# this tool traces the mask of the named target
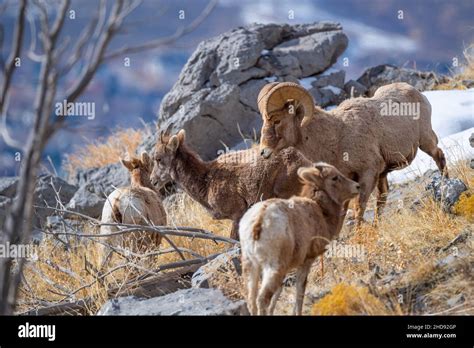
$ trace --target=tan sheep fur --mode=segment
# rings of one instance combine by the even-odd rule
[[[217,219],[229,219],[233,220],[231,238],[238,239],[238,222],[247,209],[256,202],[274,197],[288,198],[302,190],[297,175],[297,169],[302,166],[307,166],[312,164],[294,148],[287,148],[269,161],[261,157],[257,148],[224,155],[213,161],[204,161],[185,144],[185,130],[180,130],[176,136],[162,135],[156,145],[154,157],[154,166],[151,178],[154,185],[160,187],[172,180],[179,184],[191,197],[207,209],[212,216]],[[247,161],[240,161],[243,156]]]
[[[131,175],[131,185],[128,187],[119,188],[113,191],[108,197],[103,207],[101,223],[117,223],[147,225],[162,226],[167,224],[167,217],[159,195],[155,190],[150,180],[150,176],[152,168],[152,162],[148,155],[145,151],[141,156],[141,159],[135,158],[128,160],[121,159],[121,163],[128,169]],[[114,246],[118,245],[132,249],[134,251],[142,251],[151,247],[158,248],[161,242],[161,235],[157,233],[147,232],[134,232],[107,238],[107,241]],[[120,231],[116,226],[109,226],[103,225],[100,230],[101,235]],[[101,253],[102,260],[103,260],[106,250],[103,246]]]
[[[324,161],[336,166],[344,175],[360,183],[361,189],[356,211],[358,223],[362,220],[369,196],[377,185],[378,189],[377,216],[385,205],[388,189],[387,174],[394,170],[404,168],[412,162],[419,148],[433,158],[441,172],[447,175],[446,161],[442,150],[437,146],[438,139],[431,126],[431,106],[425,96],[406,83],[396,83],[380,87],[371,98],[355,98],[347,100],[331,111],[326,111],[314,105],[314,100],[304,88],[294,83],[272,83],[264,87],[258,97],[259,108],[263,118],[260,149],[262,155],[267,158],[288,146],[294,146],[312,161]],[[387,104],[411,103],[419,109],[419,115],[384,116],[380,113]]]
[[[299,197],[293,197],[289,199],[272,199],[256,204],[247,211],[241,220],[239,231],[241,243],[243,271],[243,278],[247,285],[247,301],[250,313],[262,315],[272,314],[281,291],[285,275],[292,269],[297,269],[294,314],[301,315],[307,276],[316,257],[324,253],[326,245],[340,233],[345,213],[344,203],[358,194],[359,184],[345,177],[334,167],[325,163],[318,163],[312,168],[299,168],[298,174],[304,185]],[[259,291],[258,284],[261,276],[261,285]]]

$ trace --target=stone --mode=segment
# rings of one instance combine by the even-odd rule
[[[241,255],[240,248],[232,248],[230,251],[223,253],[199,268],[193,275],[191,279],[192,288],[211,288],[226,284],[225,278],[223,282],[222,280],[226,275],[233,274],[240,277],[242,273],[241,264]]]
[[[61,208],[61,205],[65,205],[73,196],[77,190],[77,187],[68,183],[64,180],[58,177],[47,174],[38,176],[35,192],[35,214],[34,226],[38,227],[42,227],[46,222],[47,217],[56,213],[52,210],[45,207]]]
[[[161,103],[158,124],[161,131],[169,128],[173,133],[181,129],[186,130],[188,144],[206,160],[215,158],[224,145],[231,148],[242,141],[242,135],[251,137],[260,130],[262,122],[257,106],[256,99],[261,88],[270,81],[293,81],[322,72],[332,65],[347,46],[348,40],[339,23],[325,22],[319,22],[311,24],[254,24],[237,28],[205,41],[201,43],[185,65],[176,83]],[[142,144],[149,150],[157,136],[152,135]]]
[[[320,74],[314,76],[314,80],[310,83],[313,87],[322,88],[322,87],[333,86],[341,89],[344,88],[345,75],[345,71],[333,69],[332,68]]]
[[[367,87],[360,83],[354,80],[350,80],[344,85],[344,89],[348,96],[359,97],[363,96],[365,95],[367,91]]]
[[[4,196],[6,197],[13,198],[16,193],[16,186],[18,181],[18,177],[1,177],[0,180],[0,196]]]
[[[80,170],[77,174],[75,180],[79,188],[72,198],[69,201],[66,207],[69,210],[96,218],[100,217],[103,205],[108,195],[117,188],[127,186],[130,184],[129,171],[120,163],[115,163],[100,168],[96,168],[85,170]]]
[[[107,301],[99,311],[97,315],[126,315],[139,316],[143,315],[152,316],[158,315],[203,316],[243,315],[248,314],[247,307],[244,301],[233,301],[225,297],[220,290],[214,289],[192,289],[183,289],[167,295],[146,299],[142,299],[132,296],[118,298]]]
[[[437,76],[434,72],[421,72],[416,70],[404,68],[399,68],[392,65],[385,64],[367,69],[356,81],[368,88],[368,97],[372,96],[379,87],[396,82],[405,82],[411,85],[420,91],[432,90],[437,84],[445,81],[445,78]]]
[[[430,192],[435,200],[442,203],[443,207],[445,211],[449,212],[451,209],[459,199],[460,195],[467,190],[467,187],[463,181],[457,178],[448,178],[442,177],[439,171],[434,171],[427,175],[430,179],[430,182],[426,185],[425,189]]]

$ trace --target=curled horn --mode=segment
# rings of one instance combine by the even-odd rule
[[[257,98],[257,102],[258,108],[263,118],[264,116],[265,118],[265,111],[263,105],[263,101],[272,88],[278,84],[277,82],[273,82],[273,83],[266,84],[260,91]]]
[[[311,95],[306,89],[296,83],[288,82],[281,83],[274,83],[266,92],[259,104],[259,108],[262,115],[267,115],[274,111],[281,110],[289,100],[295,100],[297,107],[302,107],[304,110],[303,118],[301,122],[301,127],[305,126],[313,116],[315,110],[313,97]],[[262,90],[259,95],[262,94],[267,84]]]

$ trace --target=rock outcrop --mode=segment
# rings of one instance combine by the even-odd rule
[[[38,177],[34,194],[34,199],[35,211],[33,225],[36,228],[40,228],[45,225],[47,217],[54,214],[54,211],[47,208],[61,208],[60,204],[66,204],[70,200],[77,190],[77,187],[68,183],[59,177],[47,174],[43,174]],[[0,228],[2,227],[11,206],[15,197],[18,178],[14,177],[6,177],[0,179]]]
[[[434,72],[423,72],[411,69],[397,67],[392,65],[385,64],[369,68],[361,75],[357,81],[368,89],[367,96],[372,96],[378,88],[384,85],[397,82],[405,82],[411,85],[420,91],[431,90],[437,84],[445,81],[444,77],[437,76]]]
[[[91,169],[77,172],[75,183],[80,187],[65,207],[69,210],[90,216],[96,218],[100,217],[103,205],[108,195],[116,188],[129,185],[130,180],[128,171],[120,163],[116,163],[104,167]]]
[[[205,159],[216,158],[218,150],[223,148],[223,144],[232,147],[243,140],[241,134],[250,135],[259,131],[261,124],[261,117],[258,111],[256,98],[260,89],[270,81],[295,81],[320,74],[330,67],[347,47],[348,40],[339,24],[328,22],[318,22],[313,24],[296,25],[280,24],[255,24],[235,29],[201,43],[188,61],[183,69],[177,82],[161,103],[159,125],[164,130],[172,123],[174,132],[182,128],[186,130],[188,143]],[[344,83],[343,78],[339,88],[342,90]],[[321,93],[321,99],[329,98]],[[339,72],[338,80],[342,79]]]

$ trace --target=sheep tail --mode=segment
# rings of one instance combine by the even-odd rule
[[[263,220],[267,206],[268,205],[264,204],[256,221],[253,226],[252,237],[253,235],[253,240],[259,240],[261,235],[262,229]]]

